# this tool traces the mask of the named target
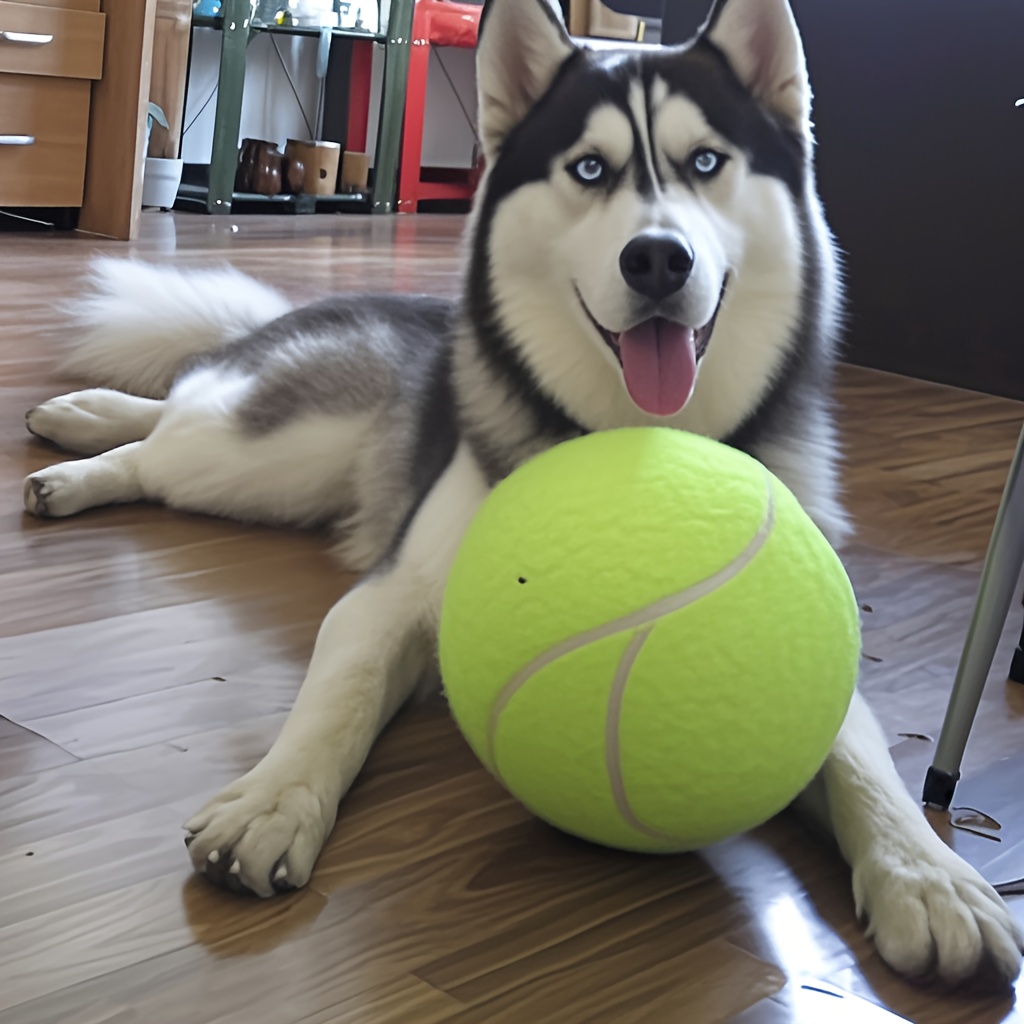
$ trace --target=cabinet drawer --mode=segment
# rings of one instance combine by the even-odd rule
[[[83,80],[5,74],[0,76],[0,206],[80,206],[82,202],[89,117],[91,83]]]
[[[99,11],[100,4],[100,0],[27,0],[35,5],[89,11]],[[25,0],[20,0],[20,2],[25,2]]]
[[[105,14],[0,0],[0,72],[94,79],[101,77],[102,69]]]

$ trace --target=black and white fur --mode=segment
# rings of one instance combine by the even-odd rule
[[[698,39],[677,51],[577,49],[546,0],[490,0],[478,54],[481,127],[489,166],[472,217],[463,302],[389,297],[338,298],[296,311],[277,293],[236,273],[189,275],[127,262],[101,263],[76,318],[85,331],[70,367],[103,387],[53,399],[28,414],[30,431],[91,458],[55,465],[26,480],[26,509],[39,516],[66,516],[96,505],[143,500],[251,521],[336,525],[345,563],[368,574],[324,620],[305,682],[278,739],[264,760],[188,821],[191,862],[212,880],[264,896],[305,884],[345,797],[379,732],[432,665],[435,629],[447,569],[463,530],[490,486],[528,456],[582,432],[657,422],[721,438],[754,454],[786,482],[834,544],[848,532],[839,499],[829,388],[840,296],[835,253],[818,203],[811,166],[810,95],[800,39],[786,0],[720,0]],[[1021,937],[1002,901],[985,881],[934,835],[893,769],[884,735],[858,695],[810,798],[830,825],[852,870],[856,901],[884,958],[899,971],[964,979],[989,960],[1006,980],[1019,972]],[[647,414],[629,397],[613,341],[652,316],[711,333],[692,395],[678,413]],[[693,256],[677,290],[629,281],[620,256],[631,240],[654,233]]]

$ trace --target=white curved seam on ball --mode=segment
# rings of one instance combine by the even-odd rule
[[[622,701],[631,670],[643,646],[654,627],[652,623],[636,632],[619,661],[610,692],[608,713],[606,717],[605,749],[606,767],[613,799],[621,817],[634,829],[653,838],[671,841],[672,837],[643,823],[636,815],[629,801],[622,772],[619,730]]]
[[[636,830],[653,838],[671,841],[676,838],[643,822],[636,813],[629,800],[622,771],[620,735],[621,712],[627,684],[635,662],[655,623],[651,623],[633,638],[619,662],[610,692],[606,728],[606,767],[615,804],[624,820]],[[681,608],[708,595],[743,571],[762,549],[772,531],[775,511],[774,492],[769,475],[765,516],[758,530],[745,549],[731,562],[716,574],[675,596],[688,598],[679,604]],[[694,590],[701,590],[699,594],[693,595]]]
[[[764,518],[748,545],[728,564],[703,580],[619,618],[562,640],[535,658],[515,674],[503,687],[491,707],[487,731],[487,759],[497,779],[502,778],[496,759],[495,744],[501,716],[513,697],[532,676],[560,658],[590,644],[627,630],[640,628],[702,599],[738,575],[756,556],[766,543],[772,531],[775,518],[775,498],[771,474],[765,468],[766,490],[767,494]]]

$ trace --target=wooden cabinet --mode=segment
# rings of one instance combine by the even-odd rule
[[[0,205],[34,207],[76,207],[82,203],[87,145],[90,86],[88,81],[16,74],[0,74],[0,122],[4,127],[0,137]]]
[[[99,0],[36,0],[20,3],[0,1],[0,206],[73,207],[82,205],[89,131],[91,82],[102,77],[104,45],[105,15],[99,12]]]
[[[100,78],[102,71],[104,15],[98,13],[29,3],[0,1],[0,72],[7,72],[86,79]]]

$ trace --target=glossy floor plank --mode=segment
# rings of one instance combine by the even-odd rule
[[[645,859],[587,847],[536,823],[481,770],[436,698],[406,710],[387,731],[346,804],[307,891],[262,903],[217,892],[190,875],[178,825],[204,798],[253,765],[274,737],[300,680],[321,616],[352,581],[331,564],[323,538],[174,514],[141,506],[96,510],[64,522],[40,523],[20,514],[22,476],[61,457],[23,431],[26,408],[67,388],[55,371],[62,341],[57,303],[72,297],[92,253],[134,254],[192,267],[228,260],[302,298],[337,290],[417,290],[454,295],[458,287],[460,218],[147,216],[136,245],[32,235],[0,235],[0,731],[0,1020],[5,1024],[84,1024],[137,1021],[402,1024],[594,1022],[800,1024],[795,988],[803,976],[823,979],[887,1005],[919,1024],[1010,1024],[1021,1020],[1010,993],[944,993],[905,983],[882,964],[854,918],[848,876],[829,843],[787,816],[697,856]],[[848,498],[859,527],[847,561],[865,611],[864,685],[915,790],[940,725],[996,505],[1024,409],[1010,402],[855,369],[839,380]],[[962,788],[1004,824],[999,843],[935,819],[936,828],[980,866],[1018,844],[1024,804],[1015,787],[991,785],[993,764],[1021,749],[1024,689],[994,679],[985,694]],[[997,667],[1004,671],[1021,620],[1017,610],[1007,625]]]

